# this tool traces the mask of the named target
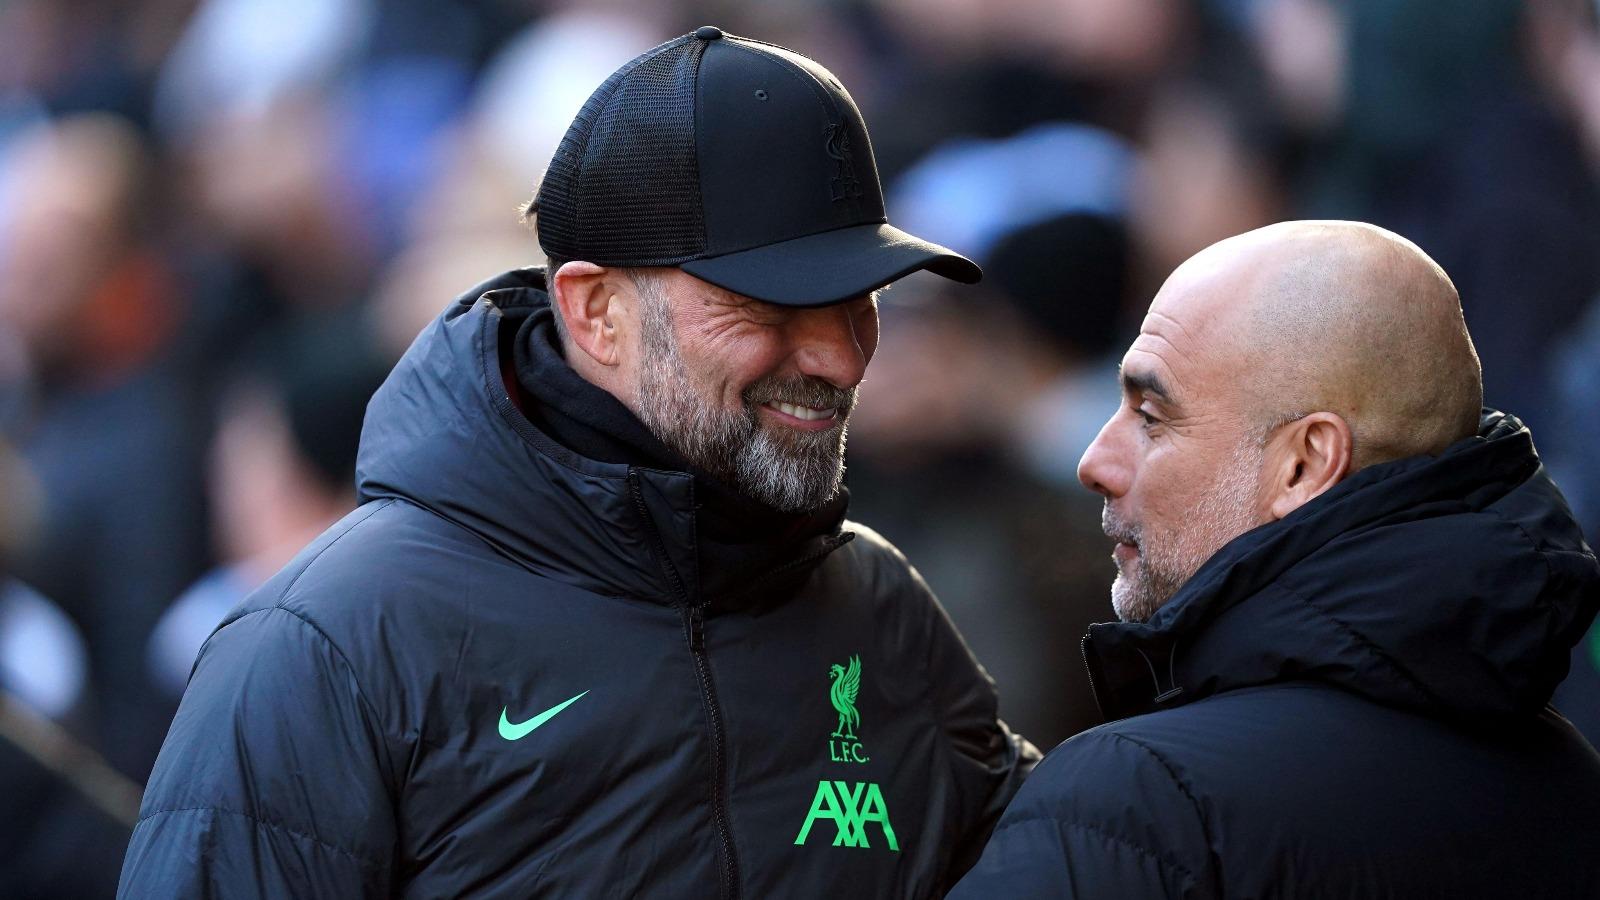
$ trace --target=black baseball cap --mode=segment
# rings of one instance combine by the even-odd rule
[[[705,27],[654,48],[617,70],[595,91],[571,124],[548,168],[533,205],[539,242],[547,255],[611,266],[676,266],[708,282],[755,299],[790,306],[820,306],[852,299],[920,269],[965,283],[976,283],[983,274],[975,262],[889,225],[865,122],[850,95],[827,69],[794,51]]]

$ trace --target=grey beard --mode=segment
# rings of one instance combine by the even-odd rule
[[[641,318],[644,356],[636,412],[643,424],[660,440],[694,466],[753,500],[787,513],[817,510],[837,496],[843,479],[847,416],[856,402],[856,389],[844,390],[813,378],[763,379],[745,392],[743,409],[731,410],[703,401],[695,389],[672,333],[665,297],[643,297]],[[820,432],[777,431],[763,427],[756,406],[764,401],[777,399],[818,408],[836,407],[839,411],[836,427]]]
[[[1203,493],[1191,517],[1178,524],[1172,533],[1153,535],[1145,528],[1124,522],[1113,512],[1109,500],[1103,509],[1102,528],[1111,537],[1136,543],[1139,554],[1131,572],[1120,571],[1112,587],[1112,605],[1120,621],[1145,623],[1186,584],[1208,559],[1233,539],[1259,525],[1252,507],[1264,459],[1264,449],[1259,442],[1247,441],[1236,448],[1227,463]]]

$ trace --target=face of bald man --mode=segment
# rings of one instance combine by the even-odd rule
[[[1253,427],[1229,360],[1225,298],[1248,287],[1234,268],[1198,257],[1176,271],[1157,296],[1121,366],[1123,402],[1082,457],[1077,474],[1084,485],[1104,496],[1103,529],[1117,542],[1112,556],[1119,572],[1112,590],[1113,609],[1123,621],[1145,621],[1222,545],[1263,521],[1259,484],[1264,451],[1259,428]]]
[[[1104,529],[1117,543],[1113,604],[1123,620],[1145,621],[1222,546],[1255,526],[1283,517],[1324,493],[1360,466],[1421,454],[1435,454],[1476,432],[1482,379],[1453,285],[1436,264],[1411,242],[1375,226],[1350,222],[1286,222],[1259,229],[1213,245],[1183,264],[1162,287],[1122,365],[1123,404],[1086,452],[1079,466],[1080,481],[1105,497]]]

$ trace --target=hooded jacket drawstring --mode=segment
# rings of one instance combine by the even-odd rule
[[[1140,648],[1135,648],[1137,653],[1145,663],[1150,673],[1154,687],[1155,693],[1152,702],[1158,704],[1174,699],[1182,694],[1182,688],[1176,684],[1175,669],[1175,658],[1177,645],[1174,641],[1169,647],[1168,652],[1167,681],[1168,687],[1163,688],[1162,682],[1150,657]]]

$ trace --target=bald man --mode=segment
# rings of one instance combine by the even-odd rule
[[[1082,649],[1106,723],[1065,742],[1046,758],[1007,810],[978,864],[951,897],[1600,897],[1600,757],[1547,702],[1600,601],[1600,567],[1535,453],[1529,432],[1513,416],[1481,408],[1481,372],[1450,278],[1413,243],[1376,227],[1344,221],[1279,223],[1217,244],[1184,263],[1161,288],[1121,366],[1123,402],[1080,461],[1080,481],[1105,498],[1103,521],[1118,571],[1111,598],[1120,622],[1093,626]]]

